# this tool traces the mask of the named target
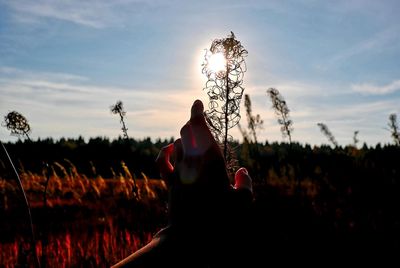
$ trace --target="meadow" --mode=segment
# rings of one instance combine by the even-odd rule
[[[381,248],[396,250],[400,245],[400,172],[399,168],[400,150],[398,146],[389,145],[357,148],[353,146],[332,148],[328,146],[312,146],[297,144],[276,143],[254,144],[237,144],[237,155],[240,166],[246,166],[252,175],[254,186],[254,200],[248,220],[252,226],[247,235],[261,242],[251,246],[255,258],[268,254],[270,259],[274,257],[274,252],[283,252],[287,255],[300,252],[315,256],[323,249],[332,256],[357,249],[370,250]],[[19,166],[18,171],[31,206],[36,238],[36,251],[43,267],[107,267],[133,252],[149,241],[154,233],[167,223],[167,186],[158,176],[154,164],[156,153],[167,141],[153,142],[149,140],[111,141],[100,139],[84,142],[78,140],[23,142],[5,144]],[[1,157],[0,194],[0,267],[33,266],[33,255],[30,251],[30,241],[28,220],[22,197],[16,181],[5,159]],[[46,168],[42,166],[43,159],[51,164]],[[62,156],[75,156],[71,161]]]
[[[113,178],[105,179],[100,176],[89,178],[85,175],[78,172],[71,162],[68,170],[58,162],[53,166],[58,168],[60,175],[52,168],[52,173],[47,175],[22,171],[20,175],[31,206],[36,236],[36,251],[43,267],[107,267],[138,249],[150,240],[153,232],[157,231],[165,221],[166,199],[166,186],[162,180],[149,180],[145,174],[136,180],[123,162],[121,166],[125,172]],[[2,267],[22,266],[27,263],[33,264],[33,255],[29,252],[30,244],[29,227],[27,223],[27,216],[16,182],[1,178],[0,182],[1,196],[1,227],[0,262]],[[44,204],[44,192],[47,179],[46,199]]]

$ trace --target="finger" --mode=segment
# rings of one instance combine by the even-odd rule
[[[184,156],[193,156],[197,154],[197,146],[196,142],[194,138],[192,129],[190,125],[190,122],[189,122],[182,127],[180,132],[183,151]]]
[[[190,119],[191,123],[194,123],[206,125],[206,122],[204,116],[204,106],[201,100],[195,100],[191,108],[191,117]]]
[[[174,169],[170,161],[170,157],[174,150],[174,144],[170,144],[162,148],[159,153],[156,159],[156,162],[159,168],[161,177],[165,179],[168,175],[172,173]]]
[[[178,179],[179,183],[184,184],[192,184],[197,181],[199,173],[198,166],[199,153],[197,149],[193,136],[190,125],[186,124],[181,130],[181,139],[176,141],[177,145],[176,154],[177,160],[175,164],[175,171],[177,172],[179,180]]]
[[[235,177],[235,183],[234,188],[237,189],[247,189],[251,192],[253,192],[252,185],[252,180],[246,169],[242,167],[236,172]]]
[[[191,113],[190,124],[195,142],[198,147],[198,150],[202,153],[206,151],[216,144],[213,136],[206,122],[204,115],[204,105],[200,100],[196,100],[193,104],[191,109]]]

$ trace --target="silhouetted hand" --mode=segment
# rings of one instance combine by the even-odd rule
[[[182,128],[180,132],[181,138],[162,149],[157,159],[160,170],[161,176],[169,182],[170,192],[171,192],[169,206],[170,218],[171,224],[179,224],[183,221],[188,221],[188,215],[193,215],[198,221],[202,217],[204,213],[209,214],[211,209],[215,210],[215,208],[224,203],[231,187],[227,173],[224,159],[220,147],[213,137],[206,123],[204,116],[204,110],[202,102],[198,100],[194,102],[191,111],[191,118]],[[243,186],[247,183],[251,188],[251,181],[244,169],[239,171],[237,178]],[[169,161],[174,153],[174,159],[173,164]]]
[[[131,267],[160,267],[160,265],[167,267],[208,267],[215,265],[223,264],[225,256],[222,252],[232,246],[232,236],[236,236],[240,231],[241,226],[237,226],[237,218],[241,218],[241,212],[235,209],[242,203],[250,204],[252,199],[252,188],[251,179],[246,169],[242,168],[235,173],[235,187],[230,185],[223,156],[219,146],[213,137],[206,123],[204,116],[204,108],[201,101],[197,100],[192,105],[190,119],[182,128],[180,132],[181,138],[161,150],[156,160],[159,167],[162,178],[167,181],[169,189],[168,215],[169,223],[168,227],[160,231],[149,244],[115,266],[129,265]]]

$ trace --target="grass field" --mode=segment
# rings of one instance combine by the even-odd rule
[[[56,162],[51,174],[33,174],[27,171],[21,172],[20,176],[31,205],[37,243],[36,250],[43,267],[107,267],[135,251],[150,240],[152,236],[166,221],[166,186],[163,181],[148,179],[145,174],[140,178],[134,178],[126,166],[122,163],[125,173],[117,175],[113,178],[105,179],[99,176],[95,178],[89,178],[79,173],[72,164],[68,170]],[[33,264],[33,255],[30,251],[30,238],[27,214],[22,201],[21,194],[15,181],[7,179],[0,179],[1,200],[0,204],[1,216],[0,267],[12,267],[29,263]],[[45,206],[43,195],[47,178],[48,183]]]
[[[277,252],[289,256],[302,252],[304,256],[326,254],[331,257],[340,256],[356,249],[361,252],[376,252],[383,249],[389,252],[400,248],[399,178],[397,159],[398,149],[389,147],[388,151],[378,150],[358,151],[361,156],[340,151],[323,154],[319,151],[311,151],[307,154],[288,154],[274,164],[274,158],[268,159],[265,176],[254,172],[254,202],[248,220],[252,227],[247,234],[258,242],[262,240],[262,245],[252,248],[255,258],[259,257],[262,261],[267,251],[270,259],[279,256]],[[143,173],[136,177],[123,161],[119,173],[113,172],[109,179],[99,175],[91,177],[83,174],[68,160],[62,163],[54,162],[49,170],[44,170],[39,174],[20,168],[20,176],[32,208],[32,214],[37,244],[35,249],[43,267],[107,267],[135,251],[150,240],[153,234],[167,224],[167,187],[162,180],[149,178]],[[28,219],[21,192],[14,177],[0,178],[0,267],[33,266],[33,255],[30,249],[30,236]],[[48,180],[45,203],[44,192]],[[293,164],[289,157],[294,157]]]

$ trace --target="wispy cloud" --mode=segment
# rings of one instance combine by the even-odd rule
[[[140,138],[149,136],[153,138],[177,136],[180,128],[188,120],[190,107],[194,97],[204,95],[198,90],[184,90],[177,88],[173,90],[161,89],[157,91],[151,91],[138,88],[134,89],[111,86],[99,86],[92,81],[84,77],[60,73],[45,73],[29,71],[6,67],[0,67],[0,116],[12,110],[17,110],[28,118],[33,128],[33,138],[50,136],[57,138],[64,136],[73,137],[80,135],[86,137],[101,136],[116,137],[121,134],[118,119],[110,113],[109,108],[116,100],[123,100],[127,113],[127,122],[130,136]],[[340,144],[350,143],[353,131],[360,130],[360,137],[370,144],[389,141],[390,137],[383,128],[388,114],[394,111],[398,113],[398,99],[382,100],[365,100],[354,103],[346,103],[328,102],[335,90],[328,90],[330,95],[323,97],[320,93],[327,88],[316,84],[309,84],[293,81],[285,81],[275,84],[285,97],[290,107],[295,129],[294,136],[295,140],[312,144],[317,144],[326,142],[316,126],[316,122],[325,122],[331,127]],[[254,113],[260,114],[265,122],[265,128],[260,134],[260,139],[268,139],[269,141],[282,140],[279,128],[264,89],[249,86],[246,90],[254,102]],[[10,139],[7,132],[1,127],[0,132],[0,139],[6,140]],[[237,129],[233,129],[232,134],[237,140],[241,137]],[[301,97],[301,92],[305,92],[305,98]],[[207,102],[205,95],[203,101]],[[244,121],[245,117],[242,111]]]
[[[351,45],[347,48],[338,52],[329,58],[324,61],[318,68],[322,70],[327,70],[333,66],[344,62],[352,58],[360,55],[364,55],[369,52],[374,51],[379,52],[385,50],[386,46],[391,45],[394,40],[399,39],[399,28],[397,24],[393,26],[385,29],[355,44]]]
[[[73,137],[80,135],[86,137],[101,136],[116,137],[120,134],[118,120],[110,113],[109,108],[116,100],[123,100],[127,112],[129,132],[134,137],[166,137],[177,136],[180,128],[187,120],[189,116],[189,109],[194,95],[193,91],[180,89],[154,91],[108,86],[98,86],[91,81],[83,77],[59,73],[45,73],[26,71],[13,68],[4,67],[0,69],[0,93],[1,97],[0,116],[12,110],[20,111],[29,119],[33,128],[33,138],[51,136],[57,138],[64,136]],[[5,130],[0,129],[0,139],[9,139],[8,134]]]
[[[239,3],[234,3],[231,1],[177,1],[152,0],[87,0],[83,1],[79,0],[60,1],[46,0],[37,0],[33,1],[27,0],[16,0],[10,1],[4,0],[0,0],[0,4],[2,1],[14,11],[14,19],[19,22],[31,24],[36,23],[42,19],[54,19],[94,28],[104,28],[112,26],[124,26],[127,21],[131,22],[133,18],[137,17],[146,19],[155,10],[161,11],[161,14],[165,15],[165,10],[171,8],[181,16],[189,13],[197,15],[207,10],[211,5],[213,12],[217,11],[220,18],[227,9],[233,10],[254,9],[267,9],[276,12],[287,14],[285,6],[278,2],[266,2],[261,0]]]
[[[352,86],[353,91],[364,94],[376,95],[380,95],[389,94],[398,91],[400,91],[400,80],[396,80],[388,84],[379,86],[380,85],[375,85],[370,83],[354,84]]]
[[[39,77],[45,79],[45,80],[58,81],[87,81],[88,79],[86,77],[74,74],[59,73],[53,72],[34,72],[15,68],[6,66],[0,66],[0,78],[6,79],[17,78],[31,79],[35,79]]]
[[[299,141],[314,144],[327,143],[324,136],[320,132],[316,124],[319,122],[323,122],[329,125],[334,133],[339,143],[343,145],[351,143],[352,134],[355,130],[359,130],[362,141],[371,144],[375,144],[379,142],[390,142],[390,136],[384,128],[389,114],[393,112],[399,112],[398,107],[399,97],[389,98],[382,97],[379,99],[364,97],[360,97],[359,94],[351,90],[349,86],[341,85],[326,85],[315,82],[288,81],[277,82],[270,84],[279,90],[285,98],[291,111],[291,115],[294,122],[294,128],[293,139]],[[267,87],[253,87],[249,86],[246,91],[251,97],[253,101],[253,109],[254,113],[259,113],[264,120],[265,130],[259,135],[261,140],[266,138],[270,141],[278,140],[282,140],[279,127],[269,101],[265,94]]]
[[[293,110],[292,116],[295,130],[293,134],[295,139],[307,142],[311,144],[320,143],[327,143],[324,136],[320,134],[316,124],[320,122],[326,123],[331,129],[340,144],[345,145],[351,143],[351,138],[354,131],[359,130],[361,139],[369,144],[384,143],[390,142],[390,136],[385,129],[387,117],[393,111],[398,110],[398,99],[391,100],[365,100],[358,102],[344,104],[338,103],[321,103],[305,104],[303,103],[297,104]]]
[[[128,17],[129,12],[131,17],[139,13],[144,8],[150,5],[146,2],[130,0],[108,1],[97,1],[93,0],[85,1],[76,0],[66,1],[38,0],[34,1],[24,0],[7,1],[6,3],[14,12],[15,19],[20,22],[31,23],[36,22],[40,19],[53,19],[71,22],[80,25],[96,28],[101,28],[123,24],[123,19]]]

